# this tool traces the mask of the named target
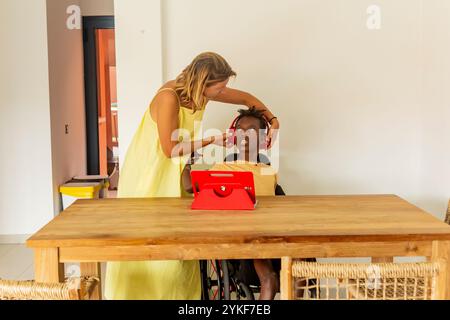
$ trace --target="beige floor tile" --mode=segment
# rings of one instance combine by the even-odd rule
[[[14,246],[12,245],[0,245],[0,259],[10,251],[13,250]]]
[[[23,245],[12,245],[10,249],[4,254],[0,258],[0,278],[6,279],[17,280],[23,275],[32,267],[33,263],[33,251],[27,248]]]

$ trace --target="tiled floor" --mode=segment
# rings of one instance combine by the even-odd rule
[[[34,274],[33,251],[20,244],[14,245],[4,245],[0,244],[0,279],[9,280],[34,280]],[[71,265],[66,263],[65,268],[66,278],[72,274],[79,274],[79,267],[75,264]],[[102,263],[102,286],[104,290],[104,283],[103,279],[106,271],[106,265]]]
[[[27,248],[23,245],[0,245],[0,278],[4,279],[13,280],[34,280],[33,255],[33,251]]]

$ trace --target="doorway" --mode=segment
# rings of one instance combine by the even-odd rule
[[[117,185],[119,165],[119,158],[118,149],[119,143],[116,66],[114,16],[108,16],[94,17],[83,17],[83,31],[85,66],[85,87],[87,146],[87,166],[89,175],[111,176],[111,189],[116,189]]]

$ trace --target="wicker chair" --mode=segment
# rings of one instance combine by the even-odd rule
[[[92,293],[98,284],[100,279],[92,277],[86,277],[84,278],[73,278],[68,280],[64,283],[50,284],[37,283],[33,281],[14,281],[0,280],[0,300],[90,300]]]
[[[292,266],[293,286],[293,297],[297,300],[429,300],[434,299],[436,292],[436,283],[439,272],[439,265],[434,263],[413,263],[397,264],[393,263],[377,264],[341,264],[313,263],[294,261]],[[315,297],[306,296],[303,292],[311,292],[312,287],[307,285],[312,283],[319,294]]]

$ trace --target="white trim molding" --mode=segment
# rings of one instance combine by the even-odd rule
[[[33,235],[0,235],[0,244],[25,244],[26,240],[30,238]]]

